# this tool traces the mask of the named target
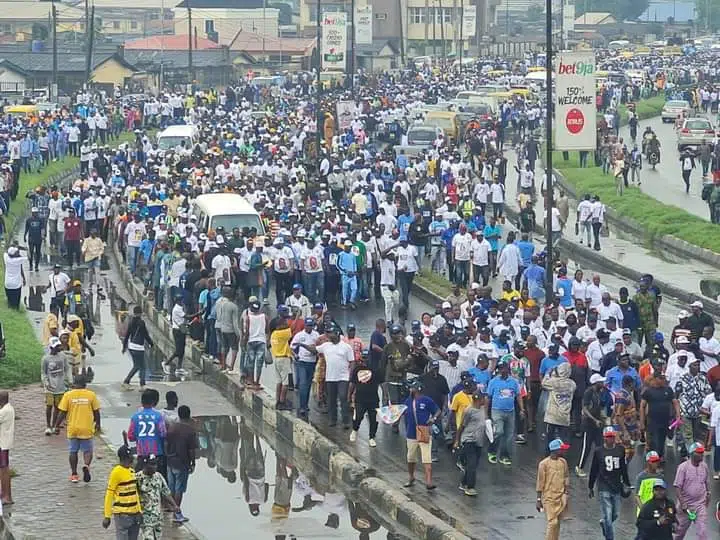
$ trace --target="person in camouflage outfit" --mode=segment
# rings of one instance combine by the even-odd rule
[[[157,458],[153,456],[144,456],[142,460],[142,470],[136,472],[136,478],[138,485],[142,510],[143,521],[141,527],[140,540],[160,540],[162,536],[163,518],[162,502],[165,501],[175,512],[179,511],[165,480],[157,470]]]

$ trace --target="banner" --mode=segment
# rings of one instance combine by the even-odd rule
[[[338,127],[340,131],[351,128],[352,122],[354,117],[355,105],[354,101],[338,101],[336,105]]]
[[[368,45],[372,44],[373,38],[373,27],[372,8],[371,4],[366,6],[356,8],[354,23],[355,25],[355,40],[356,44],[364,45]]]
[[[322,68],[326,70],[345,71],[346,67],[347,45],[347,33],[346,14],[339,12],[329,12],[322,15],[322,42],[321,46],[322,62]]]
[[[595,150],[596,144],[596,111],[595,58],[592,52],[564,52],[558,54],[555,83],[556,83],[556,96],[554,121],[555,133],[555,139],[554,150]]]
[[[474,37],[476,33],[476,21],[477,7],[474,5],[465,5],[462,11],[462,39],[465,40]]]

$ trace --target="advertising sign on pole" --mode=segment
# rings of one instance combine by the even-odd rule
[[[476,24],[477,6],[473,5],[465,5],[463,9],[462,18],[462,39],[468,39],[474,37],[476,32]]]
[[[559,150],[594,150],[596,146],[596,109],[595,58],[592,52],[564,52],[558,54],[556,65],[556,85],[554,122],[555,130],[555,140],[554,149]]]
[[[346,67],[347,45],[347,33],[346,14],[339,12],[329,12],[322,15],[322,42],[321,46],[322,62],[322,68],[326,70],[345,71]]]
[[[372,44],[373,38],[373,29],[372,6],[368,5],[363,7],[357,7],[356,10],[354,24],[355,22],[355,40],[356,44],[364,45],[368,45]]]
[[[355,104],[353,101],[338,101],[336,106],[337,112],[337,119],[339,130],[343,131],[347,129],[351,128],[353,119],[354,118]]]

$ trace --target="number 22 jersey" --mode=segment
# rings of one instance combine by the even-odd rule
[[[166,436],[166,427],[164,418],[160,412],[152,408],[143,408],[131,417],[128,433],[128,439],[137,443],[137,456],[159,455],[163,455],[163,441]]]

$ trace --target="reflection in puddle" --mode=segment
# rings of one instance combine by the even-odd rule
[[[195,472],[191,477],[186,498],[186,510],[197,530],[207,537],[216,540],[237,538],[237,527],[227,531],[223,524],[233,523],[248,532],[261,532],[264,539],[268,533],[277,540],[339,538],[356,538],[363,540],[384,538],[397,539],[401,537],[383,527],[366,506],[348,497],[338,488],[322,484],[319,471],[316,476],[312,471],[301,470],[293,460],[278,453],[240,416],[207,416],[195,418],[199,445]]]

